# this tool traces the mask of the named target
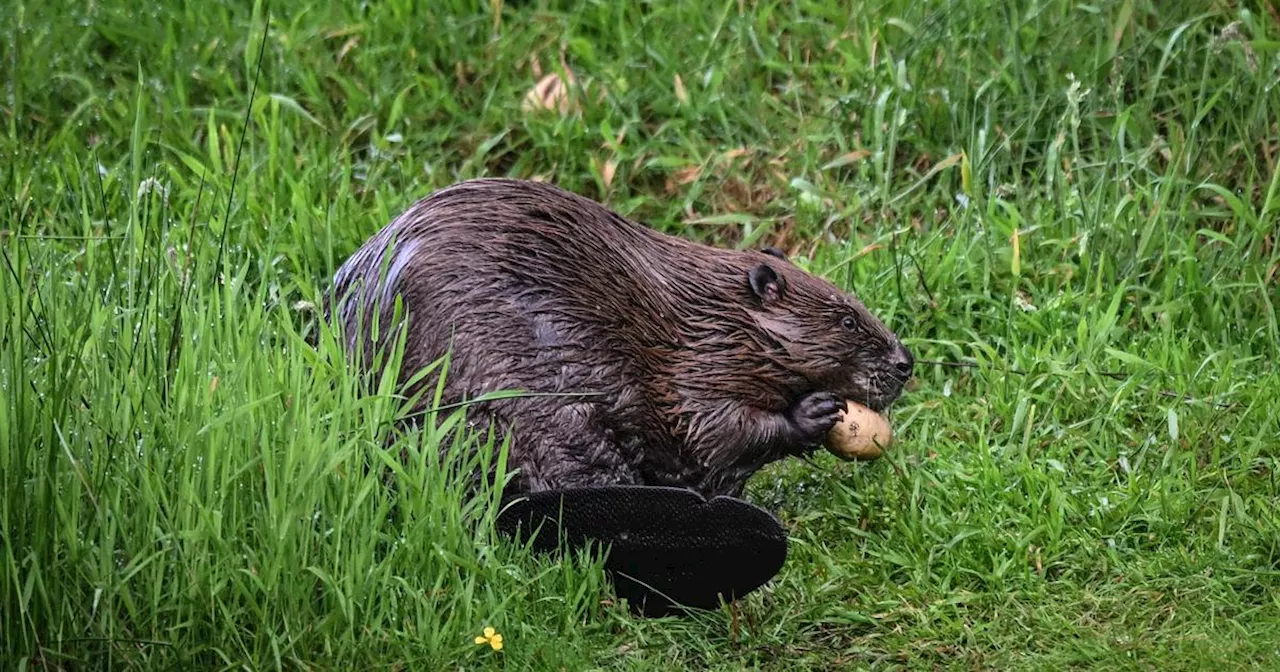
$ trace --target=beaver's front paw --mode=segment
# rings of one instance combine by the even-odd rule
[[[811,445],[821,443],[826,435],[839,420],[845,407],[845,402],[840,396],[829,392],[813,392],[802,397],[794,404],[789,413],[791,423],[798,442]]]

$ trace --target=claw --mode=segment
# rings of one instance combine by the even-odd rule
[[[807,443],[819,440],[839,421],[844,409],[843,400],[831,392],[814,392],[800,398],[793,407],[792,420],[798,435]]]

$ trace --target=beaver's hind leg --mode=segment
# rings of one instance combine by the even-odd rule
[[[613,432],[598,421],[599,406],[588,402],[566,402],[552,397],[509,398],[496,403],[495,414],[501,425],[512,429],[509,464],[520,471],[515,477],[517,489],[528,492],[595,486],[641,484],[641,478],[637,470],[625,460]]]

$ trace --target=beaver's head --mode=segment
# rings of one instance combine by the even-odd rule
[[[753,319],[776,344],[773,355],[775,362],[816,390],[829,391],[865,405],[878,412],[884,410],[899,397],[913,370],[914,358],[897,336],[858,300],[833,285],[794,266],[777,250],[769,248],[760,255],[759,263],[747,274],[754,303],[751,309]]]

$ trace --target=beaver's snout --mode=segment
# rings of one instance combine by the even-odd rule
[[[911,352],[900,342],[896,342],[888,360],[896,375],[904,384],[911,377],[914,367],[914,358]]]
[[[854,399],[861,402],[876,412],[883,412],[901,397],[906,384],[913,374],[915,360],[911,352],[895,337],[889,347],[887,354],[882,354],[872,362],[862,387],[863,395],[855,395]]]

